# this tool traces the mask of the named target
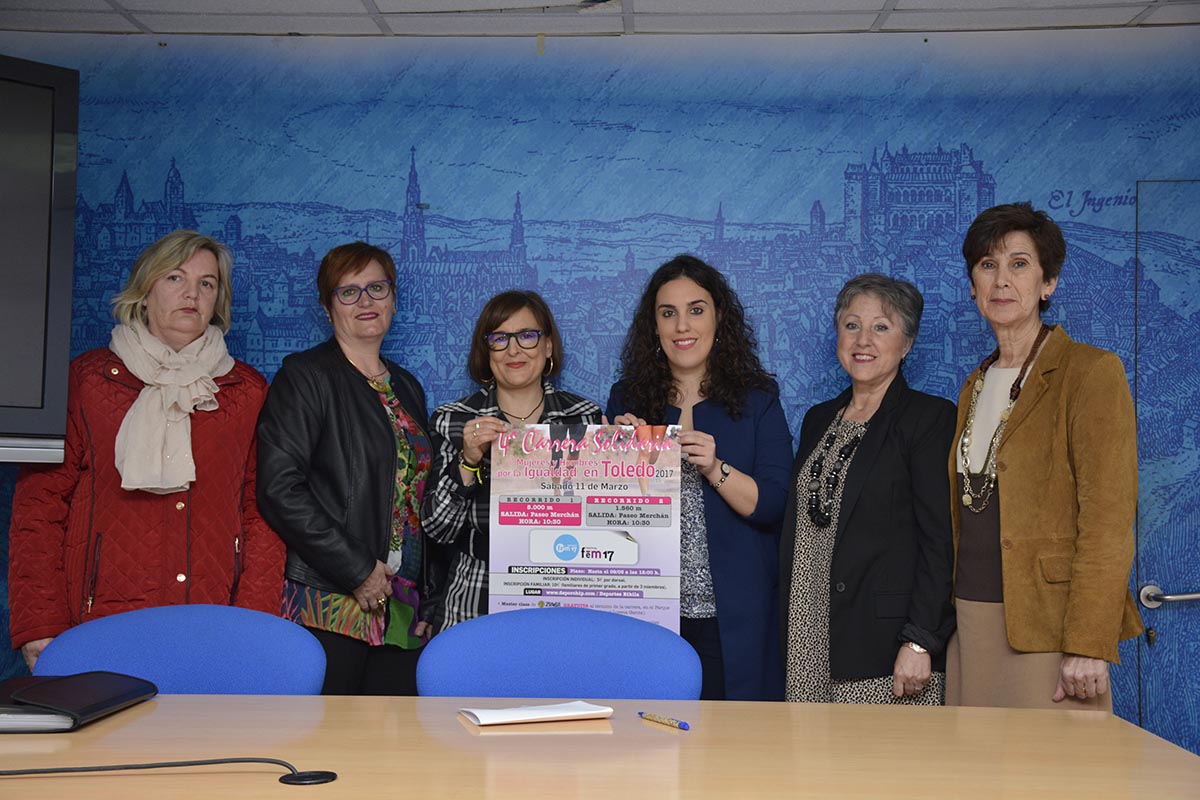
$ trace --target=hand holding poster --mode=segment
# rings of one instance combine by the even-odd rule
[[[677,440],[678,426],[617,426],[544,424],[514,428],[499,436],[492,449],[490,531],[489,613],[530,607],[579,606],[627,614],[679,631],[680,521],[680,450]]]

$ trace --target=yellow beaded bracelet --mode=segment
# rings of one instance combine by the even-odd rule
[[[467,462],[464,455],[460,453],[459,459],[459,463],[462,468],[474,474],[477,481],[482,481],[482,468],[481,464],[472,465]]]

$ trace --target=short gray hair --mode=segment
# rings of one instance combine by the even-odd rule
[[[836,302],[834,312],[835,326],[839,324],[842,315],[856,298],[863,295],[869,295],[878,299],[887,311],[898,317],[902,331],[910,342],[916,339],[925,302],[920,292],[914,284],[878,273],[863,273],[848,280],[839,293]]]

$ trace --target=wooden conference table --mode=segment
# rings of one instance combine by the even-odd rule
[[[397,798],[730,798],[949,798],[975,800],[990,798],[1200,798],[1200,758],[1115,717],[1090,712],[662,701],[612,701],[612,719],[478,729],[458,717],[457,707],[492,707],[549,702],[439,698],[266,697],[165,695],[70,734],[0,735],[0,769],[260,755],[290,761],[300,770],[334,770],[340,776],[332,784],[304,787],[279,784],[282,769],[269,765],[234,765],[158,771],[0,778],[0,798],[217,798]],[[690,722],[689,733],[638,719],[637,710],[657,711]]]

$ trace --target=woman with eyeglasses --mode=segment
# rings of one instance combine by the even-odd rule
[[[287,545],[283,614],[311,631],[323,645],[327,659],[324,694],[415,695],[415,668],[427,631],[421,600],[427,594],[423,535],[419,511],[433,455],[424,424],[427,414],[424,390],[410,373],[381,355],[380,348],[395,312],[395,265],[388,252],[360,241],[333,248],[321,262],[317,278],[320,301],[333,328],[333,338],[309,350],[286,357],[272,383],[258,424],[260,471],[258,499],[261,512]]]
[[[600,406],[584,398],[555,388],[552,381],[562,368],[563,348],[553,316],[543,297],[532,291],[506,291],[491,298],[481,311],[471,339],[467,367],[468,374],[482,388],[460,400],[437,407],[430,422],[434,451],[431,489],[425,496],[422,519],[426,536],[448,548],[448,573],[443,591],[430,600],[433,630],[438,633],[458,623],[487,613],[487,562],[489,550],[489,455],[492,442],[510,427],[534,424],[549,424],[551,437],[582,436],[586,425],[601,423]],[[562,482],[558,491],[573,491],[568,482]]]

